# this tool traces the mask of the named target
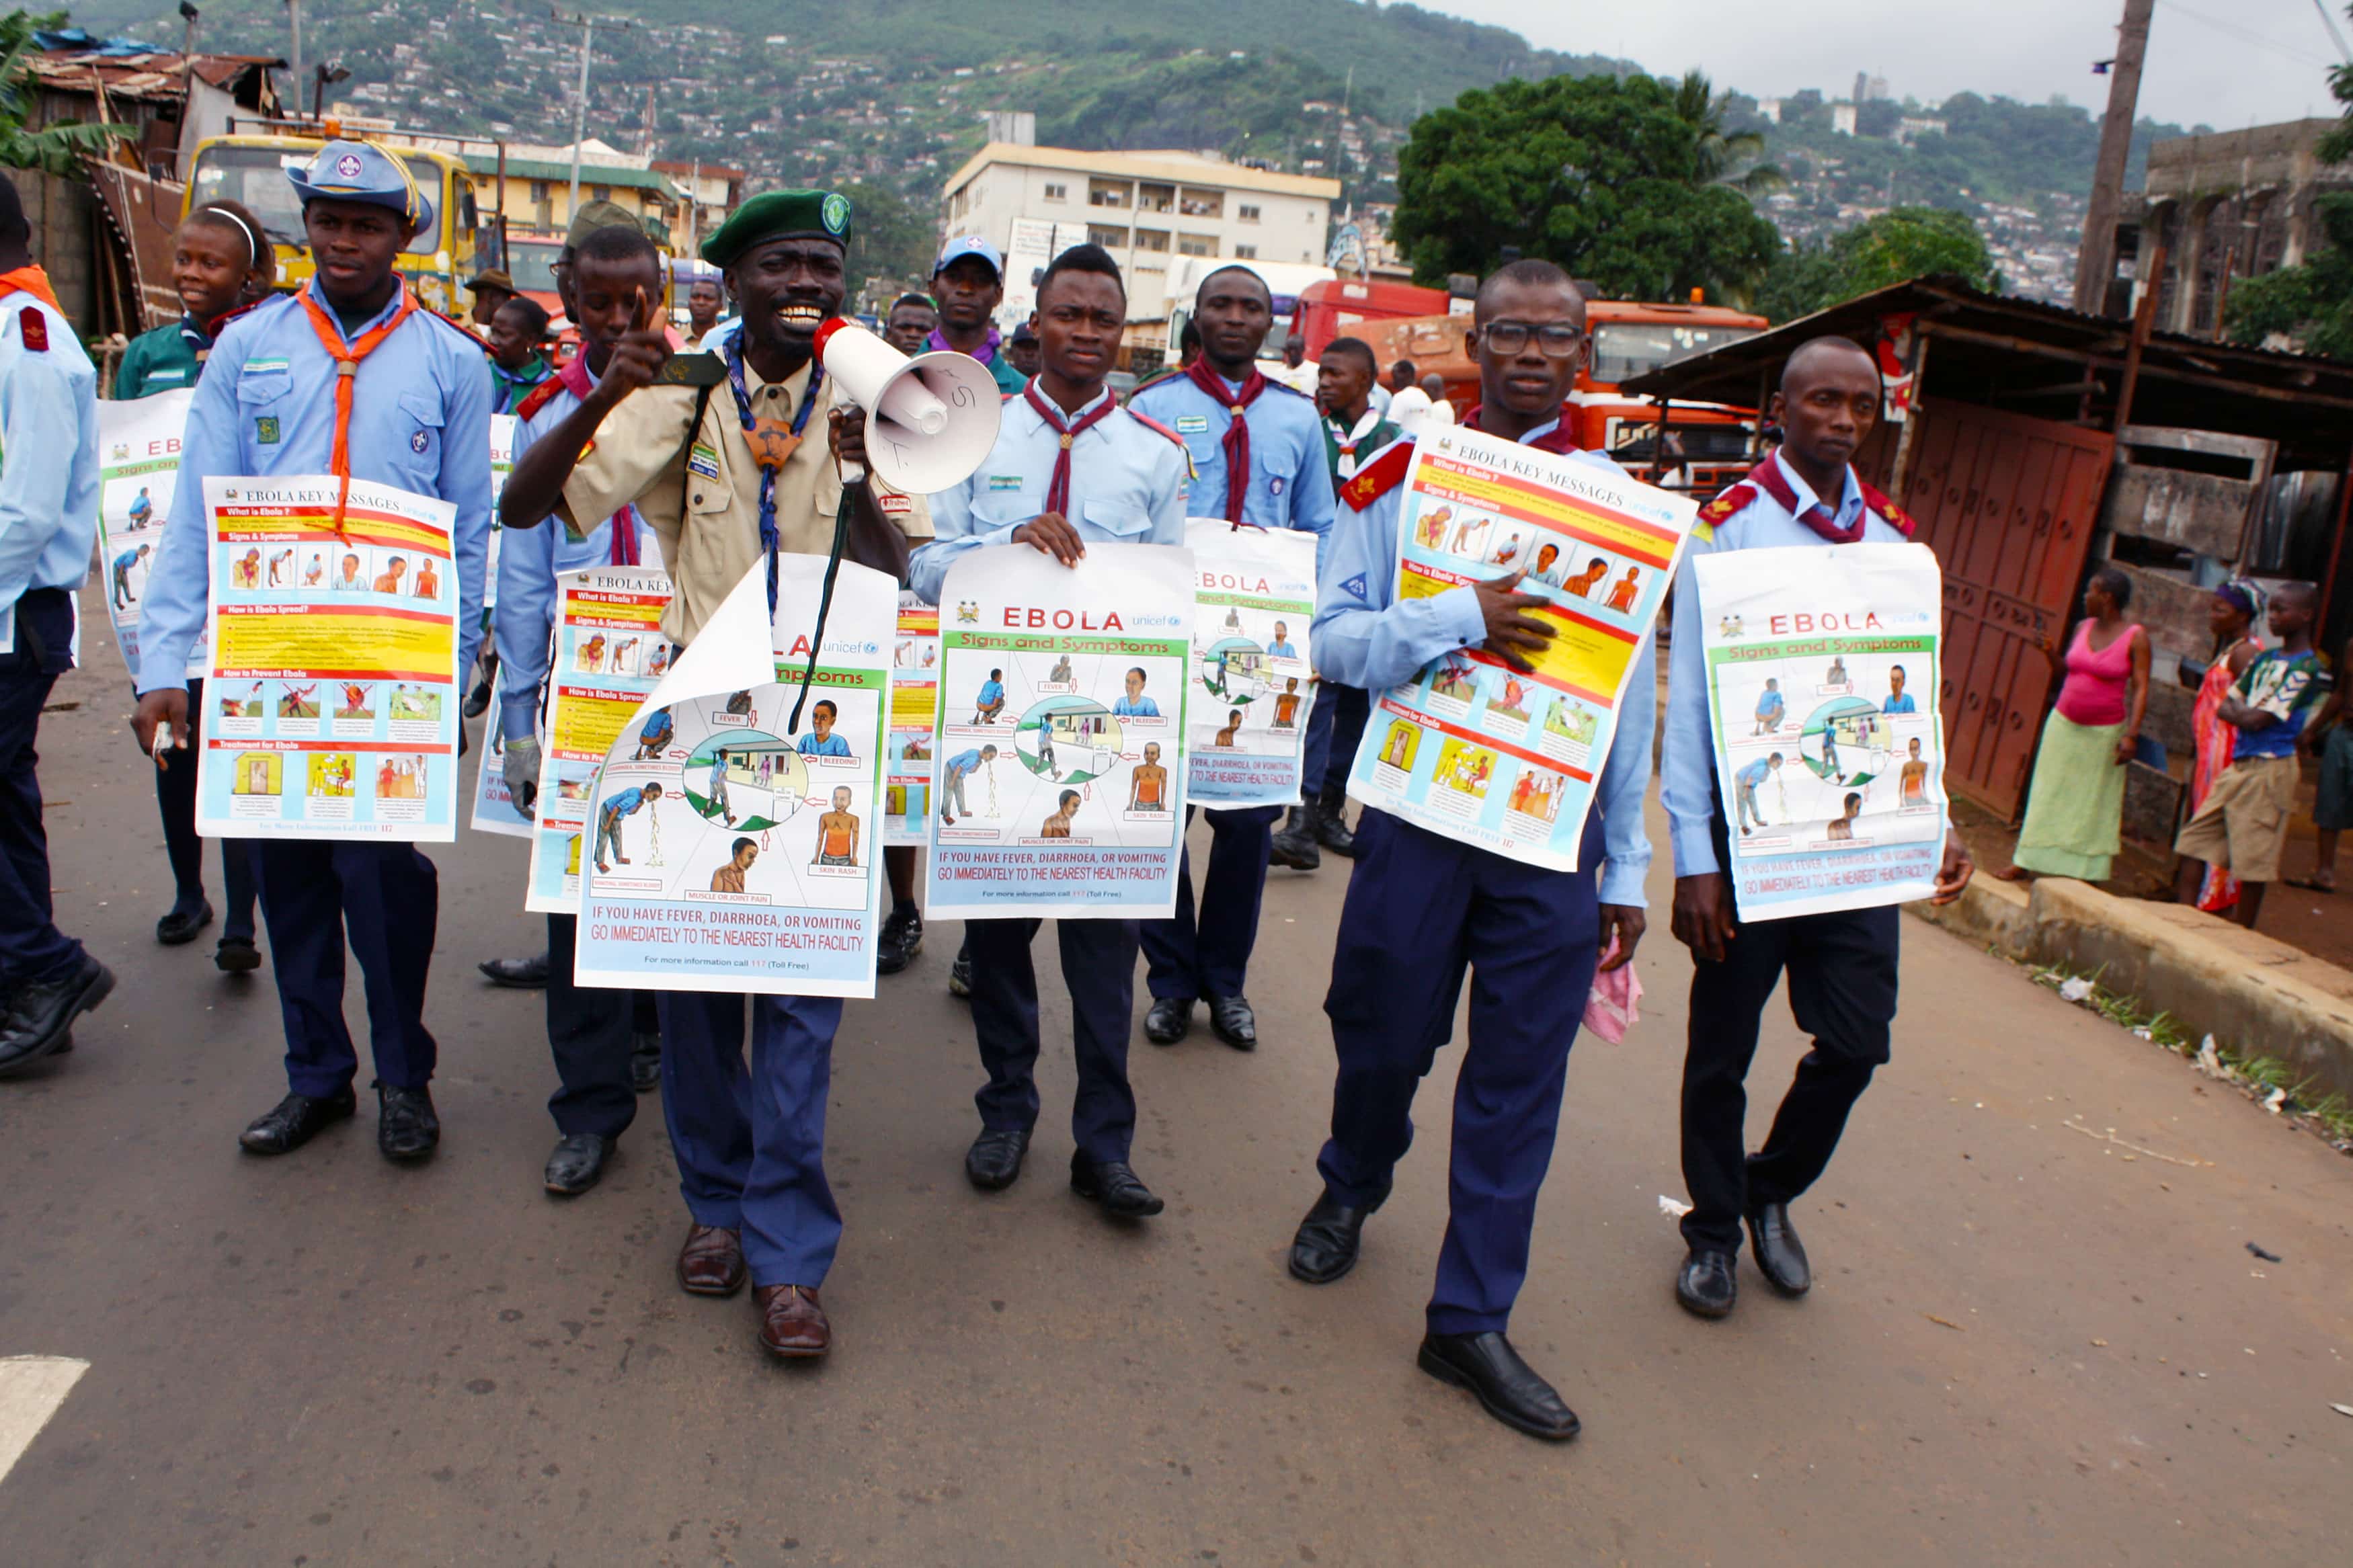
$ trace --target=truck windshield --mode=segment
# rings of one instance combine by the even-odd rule
[[[1652,370],[1755,335],[1758,329],[1746,326],[1694,325],[1680,322],[1607,321],[1594,327],[1589,377],[1595,384],[1618,384]]]
[[[563,249],[562,241],[516,238],[511,236],[509,242],[509,270],[518,289],[527,292],[555,292],[556,285],[552,268]]]
[[[312,155],[311,149],[225,146],[206,147],[198,157],[191,195],[191,208],[222,199],[237,200],[254,213],[273,242],[298,249],[307,246],[299,197],[285,175],[288,169],[305,166]],[[435,197],[437,226],[442,222],[446,202],[439,197],[438,168],[428,162],[411,166]],[[431,256],[439,247],[438,227],[422,231],[405,247],[408,255]]]

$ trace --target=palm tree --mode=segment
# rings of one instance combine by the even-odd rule
[[[37,51],[35,31],[64,23],[64,13],[37,16],[20,9],[0,19],[0,165],[34,170],[66,177],[79,177],[84,156],[105,157],[113,140],[130,134],[129,126],[62,121],[35,131],[25,128],[32,105],[30,56]]]
[[[1716,95],[1707,76],[1692,69],[1682,78],[1673,89],[1673,110],[1694,132],[1696,157],[1694,183],[1699,184],[1725,184],[1753,198],[1783,187],[1789,182],[1778,166],[1759,161],[1767,146],[1764,135],[1753,131],[1727,132],[1724,121],[1730,95]],[[1733,171],[1744,163],[1747,166],[1736,174]]]

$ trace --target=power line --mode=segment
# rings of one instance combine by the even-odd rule
[[[2289,45],[2252,31],[2226,19],[2216,17],[2178,4],[2176,0],[2159,0],[2168,11],[2200,23],[2252,47],[2262,48],[2304,64],[2315,63],[2312,49]]]

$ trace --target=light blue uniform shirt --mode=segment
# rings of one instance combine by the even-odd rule
[[[1335,521],[1335,502],[1322,417],[1312,400],[1271,381],[1242,415],[1250,434],[1251,471],[1244,496],[1241,521],[1259,527],[1303,530],[1318,535],[1320,571]],[[1185,443],[1197,475],[1188,487],[1187,512],[1193,517],[1221,518],[1226,515],[1229,481],[1223,442],[1231,422],[1231,401],[1219,403],[1186,375],[1173,375],[1138,390],[1130,402],[1134,410],[1176,431]],[[1240,385],[1226,382],[1238,397]]]
[[[12,620],[16,601],[29,589],[79,588],[87,579],[95,542],[99,506],[96,374],[70,321],[22,289],[0,300],[0,625]],[[26,348],[21,317],[37,313],[46,328],[47,350]]]
[[[1687,549],[1674,593],[1669,700],[1662,761],[1662,798],[1670,820],[1675,874],[1680,878],[1722,870],[1713,842],[1715,755],[1710,721],[1699,594],[1692,562],[1701,555],[1758,548],[1820,547],[1826,541],[1797,518],[1820,501],[1814,490],[1777,456],[1773,458],[1798,502],[1798,512],[1788,511],[1758,488],[1751,503],[1714,527],[1712,540],[1694,536]],[[1835,515],[1836,526],[1848,530],[1866,509],[1858,482],[1850,467]],[[1860,542],[1905,543],[1902,531],[1873,514]]]
[[[541,688],[548,674],[555,604],[555,576],[560,573],[608,563],[611,545],[611,518],[598,521],[583,541],[574,542],[560,518],[551,516],[536,528],[501,530],[497,602],[493,611],[493,643],[501,666],[501,733],[526,737],[533,733]],[[530,418],[518,423],[512,453],[516,460],[579,406],[580,400],[567,389],[560,389]],[[649,527],[638,527],[640,558],[659,561],[659,549]]]
[[[141,691],[182,687],[189,649],[204,628],[208,598],[208,544],[203,521],[205,479],[214,475],[263,477],[329,473],[333,442],[335,363],[320,342],[297,296],[267,300],[223,329],[197,384],[185,430],[173,510],[188,526],[171,528],[153,560],[142,618]],[[491,391],[479,343],[421,308],[360,363],[355,374],[349,445],[352,476],[448,501],[456,510],[452,543],[459,592],[459,671],[470,666],[480,644],[491,503],[489,428]],[[380,313],[344,336],[346,343],[391,317],[398,297]]]
[[[1404,486],[1392,487],[1358,515],[1358,526],[1343,529],[1334,537],[1319,585],[1318,606],[1311,634],[1320,674],[1337,683],[1378,692],[1400,684],[1442,654],[1483,646],[1485,625],[1474,587],[1458,586],[1432,596],[1397,602],[1394,596]],[[1606,858],[1598,881],[1599,901],[1631,908],[1645,908],[1643,882],[1652,854],[1642,817],[1656,714],[1654,644],[1647,633],[1639,647],[1609,754],[1598,782],[1595,803],[1602,816]],[[1575,459],[1621,472],[1617,464],[1598,453],[1578,452]],[[1558,427],[1556,419],[1525,434],[1524,445],[1542,438]]]
[[[1116,406],[1107,416],[1080,434],[1072,444],[1067,520],[1085,542],[1182,545],[1185,541],[1185,454],[1166,437]],[[997,441],[980,468],[960,485],[929,497],[934,538],[913,552],[910,584],[926,603],[937,604],[948,569],[974,548],[1008,543],[1016,529],[1043,512],[1061,434],[1022,396],[1005,402]],[[1092,413],[1098,404],[1091,403],[1072,421]]]

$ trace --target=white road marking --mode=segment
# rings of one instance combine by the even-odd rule
[[[0,1481],[4,1479],[60,1406],[90,1363],[78,1359],[48,1356],[0,1357]]]

